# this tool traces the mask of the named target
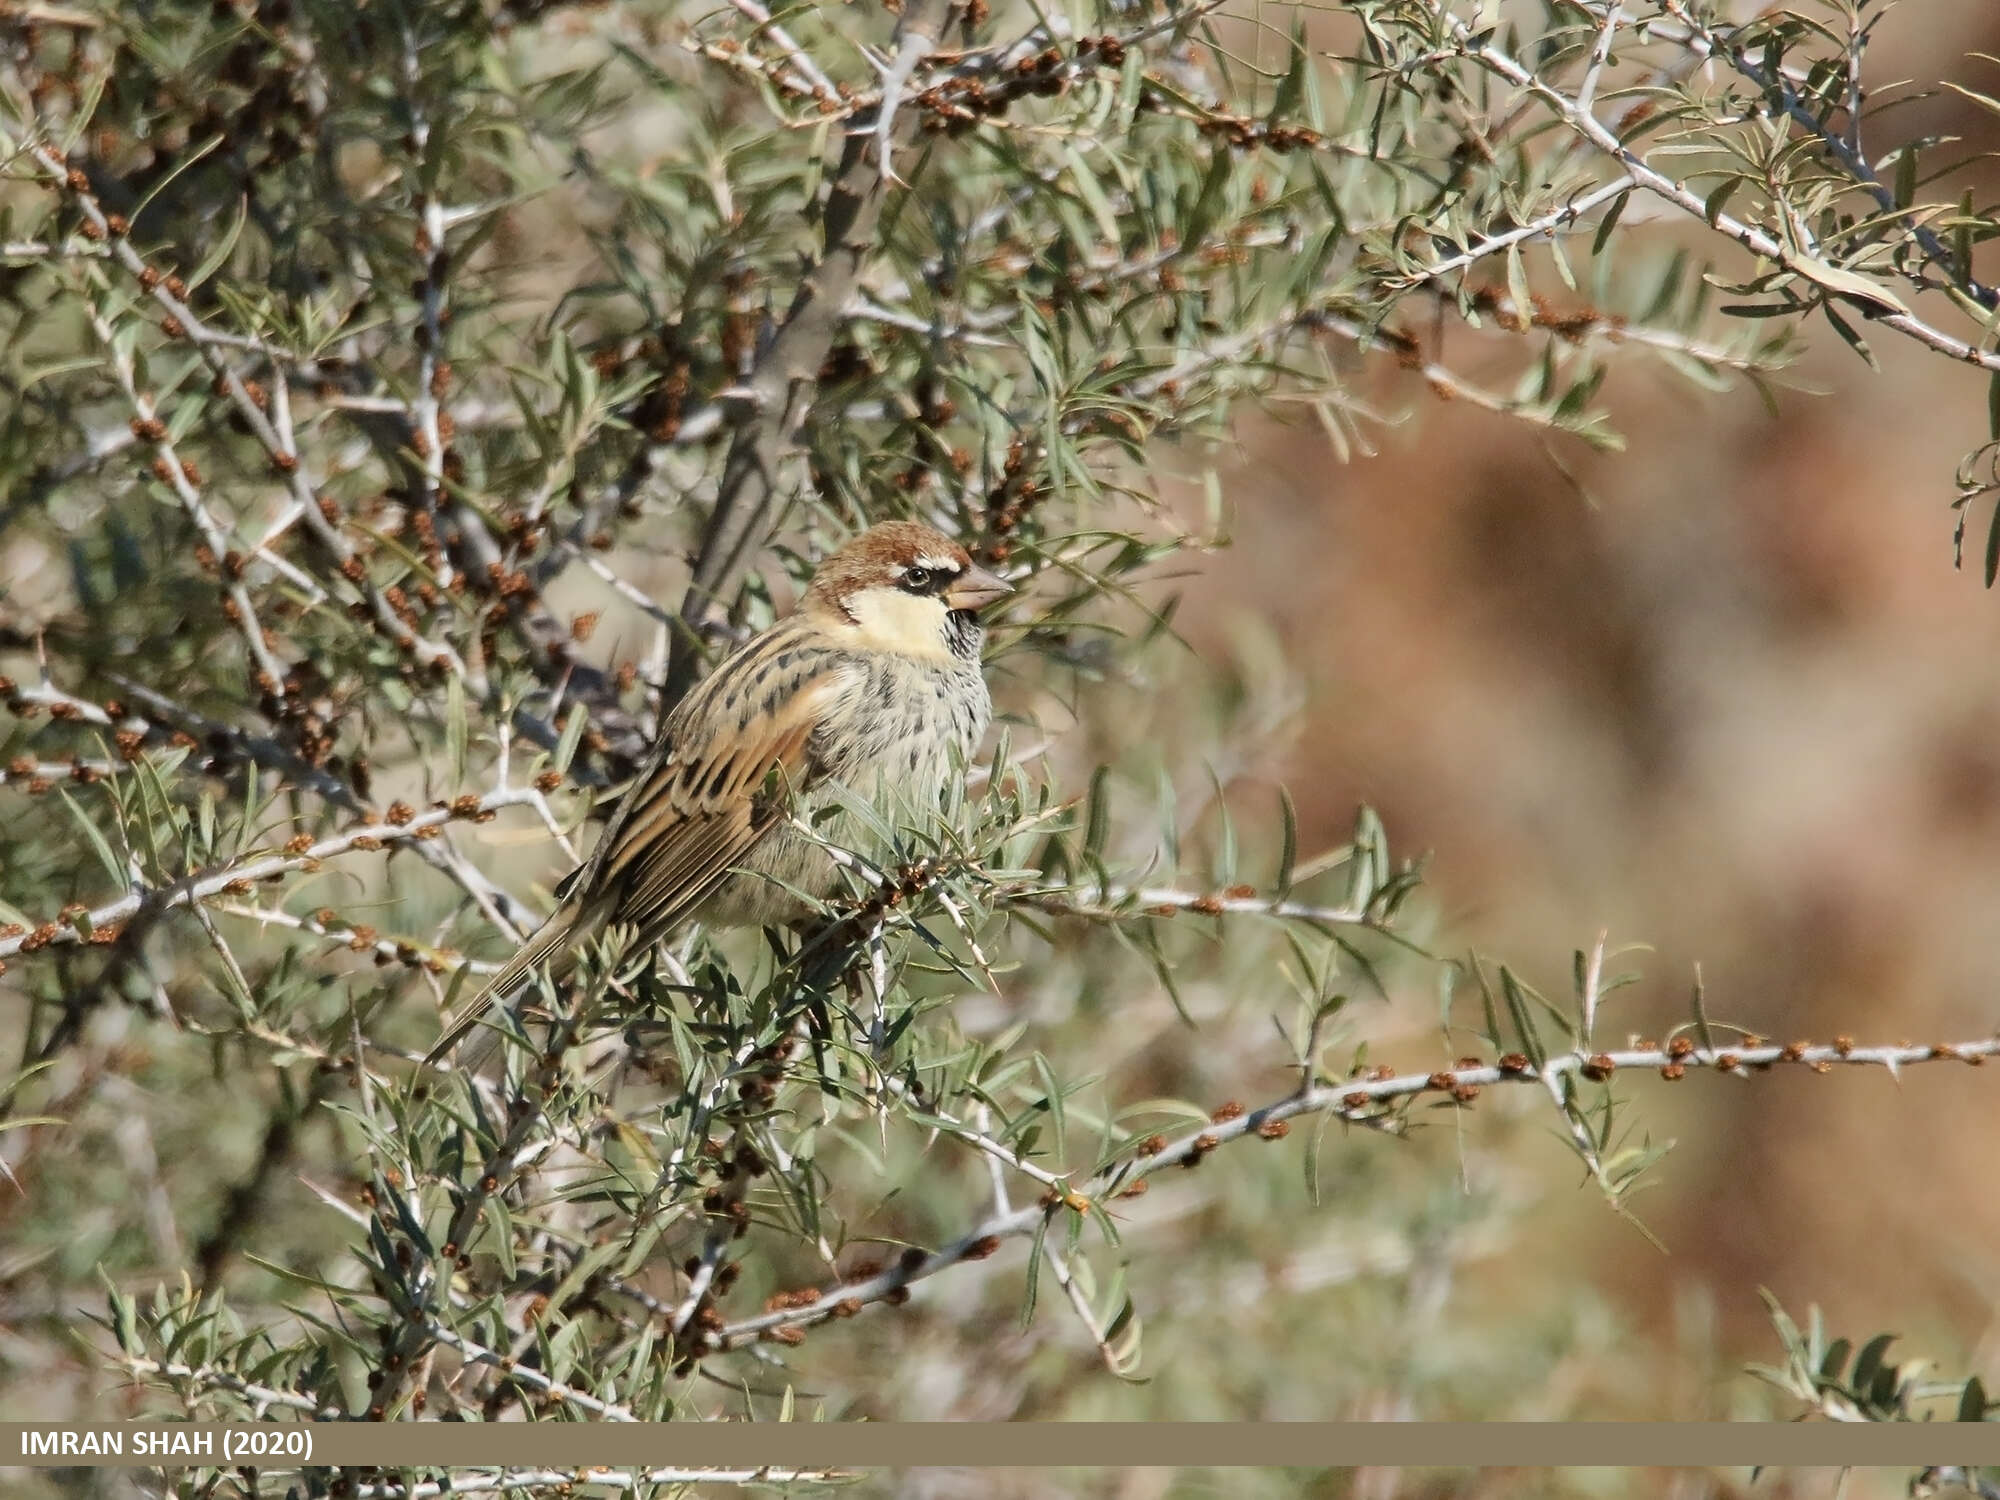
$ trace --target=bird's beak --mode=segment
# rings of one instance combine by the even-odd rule
[[[976,611],[1016,592],[1014,587],[1001,577],[987,569],[974,564],[945,591],[944,599],[951,610]]]

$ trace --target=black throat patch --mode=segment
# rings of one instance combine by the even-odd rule
[[[968,610],[954,610],[947,613],[945,635],[948,648],[954,656],[962,660],[975,662],[979,659],[984,637],[984,631],[975,612]]]

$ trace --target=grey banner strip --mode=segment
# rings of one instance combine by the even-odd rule
[[[363,1424],[134,1424],[108,1427],[0,1422],[0,1466],[214,1464],[289,1469],[301,1466],[610,1466],[747,1468],[1266,1466],[1887,1466],[2000,1465],[2000,1424],[1849,1424],[1009,1423]]]

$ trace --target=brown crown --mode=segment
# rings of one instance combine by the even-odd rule
[[[900,569],[923,559],[945,562],[963,571],[972,562],[965,548],[945,534],[923,523],[899,520],[879,524],[859,535],[823,562],[815,573],[807,599],[833,605],[864,589],[894,585]]]

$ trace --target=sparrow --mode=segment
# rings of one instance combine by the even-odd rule
[[[731,653],[669,713],[643,767],[622,795],[590,856],[557,887],[557,909],[446,1028],[425,1061],[442,1062],[493,1005],[510,997],[541,966],[558,983],[573,969],[584,942],[611,924],[626,924],[641,952],[691,921],[718,928],[803,923],[839,885],[839,865],[826,846],[849,847],[861,832],[852,813],[835,814],[814,838],[798,826],[856,797],[894,827],[937,807],[987,731],[992,705],[980,662],[984,635],[978,612],[1014,591],[948,536],[922,523],[892,520],[863,532],[819,565],[796,610]]]

